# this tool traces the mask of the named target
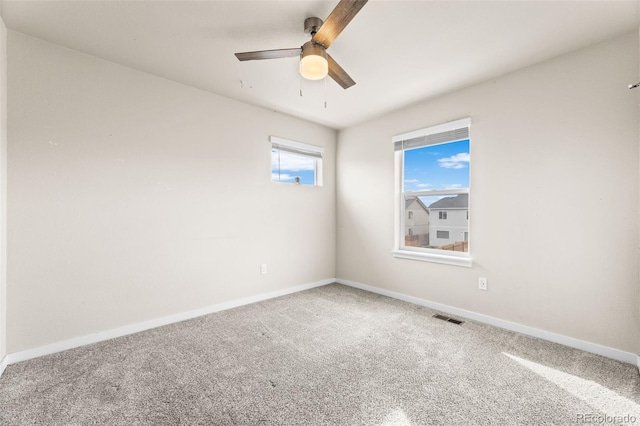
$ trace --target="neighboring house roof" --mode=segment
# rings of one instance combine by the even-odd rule
[[[418,202],[419,206],[423,208],[424,210],[428,212],[428,208],[426,206],[419,198],[415,197],[410,197],[412,198],[407,198],[405,201],[405,210],[409,208],[410,205],[416,201]]]
[[[431,209],[437,209],[460,208],[468,208],[469,203],[468,202],[468,194],[460,194],[454,197],[446,197],[439,200],[433,203],[428,207]]]

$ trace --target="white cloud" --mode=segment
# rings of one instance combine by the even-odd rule
[[[295,176],[284,173],[279,173],[281,174],[276,173],[272,173],[272,181],[294,181],[295,177]]]
[[[452,169],[461,169],[467,167],[470,160],[470,156],[469,153],[459,153],[451,157],[443,158],[437,160],[440,166],[440,167]]]
[[[403,182],[405,182],[405,190],[409,191],[413,191],[424,190],[433,186],[432,184],[427,183],[423,183],[418,179],[407,179]]]
[[[462,185],[460,184],[444,184],[444,189],[457,189],[462,187]]]

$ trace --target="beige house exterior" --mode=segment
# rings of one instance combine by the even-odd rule
[[[416,197],[405,199],[405,216],[404,220],[405,226],[405,246],[426,247],[429,245],[429,213],[428,209],[420,199]]]

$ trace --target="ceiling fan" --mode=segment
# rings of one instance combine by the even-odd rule
[[[341,0],[324,22],[320,18],[311,17],[304,20],[304,33],[311,36],[311,40],[305,43],[299,48],[282,49],[235,53],[235,55],[240,61],[273,59],[300,56],[300,74],[305,78],[312,80],[318,80],[324,78],[328,75],[346,90],[356,83],[346,72],[326,51],[332,43],[367,2],[369,0]]]

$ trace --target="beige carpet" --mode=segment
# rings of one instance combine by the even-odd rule
[[[618,424],[640,424],[640,379],[636,367],[523,335],[472,322],[457,325],[432,318],[432,310],[335,284],[68,351],[9,366],[0,380],[0,424],[12,425],[51,424],[98,424],[115,425],[152,424],[265,425],[413,425],[432,424],[447,425]]]

